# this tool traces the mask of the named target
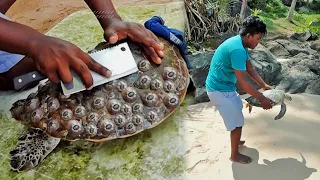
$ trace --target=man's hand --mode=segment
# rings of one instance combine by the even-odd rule
[[[259,100],[261,104],[263,109],[267,110],[272,108],[272,104],[270,103],[274,102],[270,99],[265,97],[266,96],[261,96],[263,97],[259,98]]]
[[[262,87],[264,90],[268,90],[272,89],[271,86],[270,86],[266,84],[263,86]]]
[[[108,69],[96,62],[86,53],[74,45],[65,41],[56,38],[44,36],[31,43],[30,51],[30,55],[33,60],[35,64],[37,69],[49,78],[52,82],[57,83],[61,81],[66,84],[68,88],[73,88],[72,82],[73,78],[71,73],[71,69],[75,71],[80,77],[86,88],[89,89],[93,86],[93,79],[89,70],[90,69],[97,73],[107,77],[111,77],[111,73]]]
[[[105,29],[104,36],[105,39],[112,44],[117,42],[118,41],[126,38],[130,38],[131,40],[136,42],[141,43],[145,51],[151,58],[156,64],[161,64],[161,59],[164,55],[165,54],[161,51],[163,50],[163,45],[157,37],[151,31],[147,29],[142,25],[136,23],[126,22],[116,18],[111,19],[113,20],[109,20],[109,23]]]

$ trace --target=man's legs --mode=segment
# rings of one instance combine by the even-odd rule
[[[242,127],[238,127],[231,131],[230,135],[231,139],[231,155],[230,160],[231,160],[235,162],[243,163],[247,163],[251,162],[251,158],[242,154],[238,152],[239,145],[241,145],[240,141],[242,132]]]
[[[244,124],[244,117],[242,113],[243,104],[240,98],[236,92],[222,92],[217,91],[213,92],[208,92],[208,95],[211,103],[216,107],[223,119],[226,127],[227,131],[230,131],[231,145],[231,155],[230,160],[241,163],[249,163],[252,159],[239,153],[238,149],[239,145],[243,145],[245,141],[240,141],[241,138],[242,128]]]

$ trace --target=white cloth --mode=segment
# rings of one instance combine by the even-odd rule
[[[7,72],[9,70],[20,61],[24,58],[24,56],[19,54],[14,54],[3,51],[0,50],[0,73]],[[1,13],[0,14],[0,18],[2,18],[11,21],[8,17]]]
[[[228,92],[212,91],[214,92],[207,91],[208,96],[212,105],[214,105],[219,112],[223,119],[226,127],[227,131],[231,131],[235,129],[237,127],[242,127],[244,124],[244,116],[242,112],[243,106],[242,100],[237,92]]]

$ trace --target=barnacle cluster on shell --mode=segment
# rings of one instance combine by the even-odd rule
[[[68,140],[85,139],[96,141],[125,137],[132,135],[155,126],[167,117],[172,111],[178,107],[185,94],[188,83],[186,67],[182,59],[177,59],[164,58],[162,65],[155,65],[137,53],[134,53],[139,72],[104,84],[96,87],[89,91],[84,91],[68,96],[64,96],[58,86],[50,83],[40,86],[37,93],[30,94],[28,98],[15,102],[11,109],[12,116],[17,120],[34,128],[38,128],[50,135]],[[170,53],[175,53],[171,48]]]

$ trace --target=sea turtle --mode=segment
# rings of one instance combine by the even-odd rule
[[[272,100],[272,106],[281,105],[281,109],[279,113],[274,119],[275,120],[277,120],[281,118],[285,115],[286,111],[286,107],[285,100],[287,100],[291,101],[292,99],[292,97],[288,94],[283,91],[284,90],[271,89],[263,92],[263,95],[268,98]],[[252,110],[252,106],[261,107],[262,107],[260,101],[255,98],[256,97],[251,96],[245,99],[248,103],[245,106],[249,108],[249,112],[250,114]]]
[[[153,128],[162,122],[176,110],[184,99],[189,83],[189,73],[186,64],[179,51],[174,45],[160,37],[165,46],[164,51],[165,56],[160,65],[153,63],[148,57],[140,46],[129,40],[127,41],[137,64],[139,71],[130,75],[98,86],[89,91],[88,90],[73,94],[69,97],[62,94],[61,86],[59,86],[47,81],[44,85],[39,85],[37,92],[31,94],[25,99],[19,100],[14,103],[10,110],[13,118],[30,128],[28,132],[19,138],[17,147],[10,152],[10,163],[11,169],[17,171],[28,170],[35,167],[58,145],[61,140],[71,141],[82,140],[86,140],[94,142],[100,142],[120,138],[125,138],[139,133],[147,129]],[[95,50],[106,48],[108,44],[102,43],[95,48]]]

